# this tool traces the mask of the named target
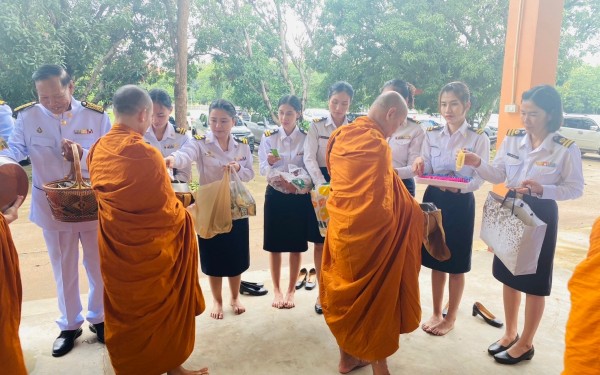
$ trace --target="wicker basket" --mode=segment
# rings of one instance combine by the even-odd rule
[[[91,188],[91,183],[89,179],[83,179],[81,172],[80,159],[78,149],[76,144],[72,144],[73,158],[73,162],[71,175],[59,180],[52,181],[43,185],[43,189],[46,195],[53,216],[55,220],[63,222],[81,222],[97,220],[98,216],[98,206],[95,197]],[[75,179],[73,181],[73,174]]]

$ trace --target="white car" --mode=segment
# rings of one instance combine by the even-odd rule
[[[587,152],[600,154],[600,126],[590,117],[583,115],[565,115],[563,125],[559,131],[563,136],[574,141],[580,149],[582,154]]]
[[[309,108],[304,111],[303,115],[303,119],[307,121],[312,122],[313,119],[318,118],[326,117],[329,115],[329,111],[325,109],[321,109]]]

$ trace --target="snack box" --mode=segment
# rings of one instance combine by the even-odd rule
[[[434,186],[439,187],[450,188],[465,189],[472,178],[468,177],[463,177],[452,175],[436,174],[432,174],[428,175],[427,174],[420,176],[416,176],[415,179],[416,183],[425,184]]]

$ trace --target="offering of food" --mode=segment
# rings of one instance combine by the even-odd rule
[[[468,177],[459,176],[448,174],[424,174],[424,175],[415,177],[415,181],[418,183],[447,188],[452,188],[463,189],[467,187],[472,178]]]
[[[273,148],[272,150],[271,148],[271,154],[275,157],[279,157],[279,154],[277,149]]]

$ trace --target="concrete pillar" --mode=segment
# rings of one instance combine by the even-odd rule
[[[496,147],[500,145],[508,129],[521,128],[520,111],[521,94],[532,87],[541,84],[555,84],[564,0],[510,0],[503,69],[499,114],[499,122],[498,137]],[[496,185],[494,191],[503,194],[505,190],[503,186]]]

